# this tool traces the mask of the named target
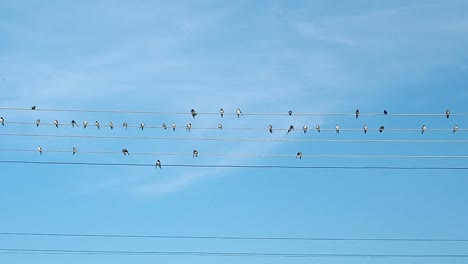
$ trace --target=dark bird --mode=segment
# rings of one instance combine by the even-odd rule
[[[292,131],[294,131],[294,126],[292,125],[291,124],[288,130],[287,129],[287,134],[288,134]]]
[[[293,115],[292,114],[292,111],[290,109],[288,112],[289,116]]]
[[[384,129],[384,126],[380,126],[379,128],[379,132],[382,133]]]
[[[34,106],[31,106],[31,110],[35,110],[36,108],[35,104]]]
[[[385,115],[389,114],[388,113],[387,110],[384,110],[383,113]]]
[[[163,122],[162,127],[163,129],[167,129],[167,125],[164,123]]]
[[[83,121],[83,125],[85,130],[88,124],[88,122],[87,121]]]
[[[41,146],[38,146],[37,149],[40,154],[41,156],[43,152],[43,150]]]
[[[337,123],[335,126],[335,130],[338,135],[340,131],[340,127]]]
[[[126,155],[130,155],[127,149],[123,148],[125,149],[122,149],[122,153],[126,156]]]
[[[76,147],[73,147],[72,152],[73,155],[75,155],[78,150]]]
[[[297,158],[302,159],[302,152],[298,152],[296,156],[296,160]]]
[[[219,112],[220,112],[220,116],[223,117],[224,115],[224,110],[222,107]]]
[[[241,108],[237,108],[236,113],[239,119],[240,115],[243,115],[242,111],[239,109]]]
[[[142,122],[140,125],[140,129],[143,130],[145,126],[146,125]]]
[[[123,124],[123,128],[124,126],[127,131],[128,125],[128,124],[129,123],[125,122]]]
[[[197,114],[197,112],[193,109],[191,109],[191,114],[194,119]]]
[[[188,123],[186,126],[186,131],[190,132],[192,127],[191,123]]]
[[[307,133],[308,129],[308,127],[309,126],[305,125],[304,124],[303,129],[304,134]]]
[[[176,125],[174,121],[172,124],[172,128],[174,132],[176,129]]]
[[[37,128],[40,124],[40,119],[37,119],[36,122],[36,126]]]
[[[450,113],[449,109],[447,109],[445,113],[446,114],[446,118],[449,119]]]
[[[365,134],[366,134],[368,130],[368,126],[366,125],[364,125],[363,128]]]
[[[421,129],[421,134],[423,134],[426,130],[426,125],[423,125]]]
[[[100,125],[98,121],[95,121],[95,126],[98,128],[96,129],[100,129]]]
[[[357,120],[358,118],[360,113],[359,109],[356,109],[355,114]]]
[[[453,133],[455,133],[458,129],[458,125],[455,125],[453,128]]]
[[[75,126],[78,127],[77,123],[74,119],[73,121],[72,119],[71,124],[74,129]]]
[[[54,124],[56,127],[57,129],[59,125],[59,124],[58,120],[54,120]]]
[[[198,157],[198,152],[195,148],[195,150],[193,150],[193,158]]]
[[[316,132],[320,132],[320,125],[317,124],[315,127],[315,129],[318,131]]]
[[[218,125],[218,129],[222,130],[223,128],[222,124],[219,123]]]
[[[2,125],[3,127],[4,125],[4,118],[2,117],[0,117],[0,122]]]
[[[110,121],[109,124],[110,129],[113,130],[114,124],[113,126],[113,122]]]
[[[156,161],[156,168],[158,168],[158,166],[161,170],[161,163],[159,159]]]
[[[270,125],[269,124],[268,129],[271,134],[273,132],[273,128],[272,125]]]

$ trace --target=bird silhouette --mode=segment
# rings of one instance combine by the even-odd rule
[[[176,125],[174,121],[172,124],[172,128],[174,132],[176,129]]]
[[[142,122],[140,125],[140,129],[143,130],[145,126],[146,125]]]
[[[273,128],[272,125],[270,125],[269,124],[268,129],[271,134],[273,132]]]
[[[309,126],[305,125],[304,124],[303,129],[304,134],[307,133],[308,129],[308,127]]]
[[[36,106],[34,105],[35,106],[31,106],[31,110],[36,110]]]
[[[186,131],[190,132],[192,127],[191,123],[188,123],[186,126]]]
[[[73,147],[72,152],[73,155],[75,155],[78,150],[76,147]]]
[[[363,128],[365,135],[367,133],[368,129],[367,125],[364,125]]]
[[[57,129],[59,125],[59,124],[58,120],[54,120],[54,124],[56,127]]]
[[[83,125],[85,130],[88,124],[88,122],[87,121],[83,121]]]
[[[43,150],[41,146],[38,146],[37,149],[40,154],[41,156],[43,152]]]
[[[288,112],[289,116],[293,115],[292,114],[292,111],[290,109]]]
[[[128,124],[129,123],[125,122],[123,124],[123,128],[124,126],[127,131],[128,125]]]
[[[292,131],[294,131],[294,126],[292,125],[291,124],[287,131],[287,135],[288,134]]]
[[[156,165],[155,165],[157,169],[159,167],[161,170],[161,163],[159,159],[156,161]]]
[[[450,112],[448,108],[445,113],[446,114],[446,118],[449,119],[450,115]]]
[[[219,112],[220,112],[220,116],[223,117],[224,115],[224,110],[222,107]]]
[[[389,114],[388,113],[387,110],[384,110],[383,113],[385,115]]]
[[[335,126],[335,130],[338,135],[340,131],[340,127],[337,123]]]
[[[3,117],[0,117],[0,122],[2,125],[3,127],[4,125],[4,121],[5,121]]]
[[[40,119],[37,119],[36,122],[36,126],[37,128],[40,124]]]
[[[359,109],[356,109],[355,114],[356,119],[358,119],[360,113]]]
[[[193,150],[193,158],[198,157],[198,150],[194,149],[196,150]]]
[[[458,125],[455,125],[453,128],[453,133],[455,133],[458,129]]]
[[[320,132],[320,125],[317,124],[315,127],[315,129],[318,131],[316,132]]]
[[[99,131],[100,128],[100,125],[98,121],[95,121],[95,125]]]
[[[296,158],[297,160],[297,158],[302,159],[302,152],[297,152]]]
[[[379,132],[382,133],[384,130],[384,126],[380,126],[379,128]]]
[[[126,156],[126,155],[130,155],[127,149],[123,148],[125,149],[122,149],[122,153]]]
[[[197,114],[197,112],[193,109],[191,109],[191,114],[194,119]]]
[[[222,130],[223,128],[222,124],[220,122],[218,125],[218,129]]]
[[[163,122],[162,127],[163,129],[167,129],[167,125],[164,123]]]
[[[241,108],[237,108],[236,113],[239,119],[240,115],[243,115],[242,111],[239,109]]]
[[[426,125],[423,125],[421,128],[421,134],[423,134],[426,130],[427,126],[426,128]]]
[[[113,122],[109,122],[109,126],[112,131],[114,127]]]
[[[72,119],[71,124],[74,129],[75,126],[78,127],[77,123],[74,119],[73,121]]]

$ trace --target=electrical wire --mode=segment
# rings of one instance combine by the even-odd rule
[[[0,136],[34,137],[68,138],[79,138],[102,139],[128,139],[151,140],[164,140],[187,141],[236,141],[259,142],[362,142],[362,143],[366,142],[371,143],[371,142],[388,143],[468,143],[468,140],[427,140],[405,139],[371,139],[367,140],[359,139],[301,139],[293,138],[289,139],[281,138],[273,138],[269,139],[265,138],[217,138],[195,137],[193,138],[189,137],[185,138],[181,137],[160,137],[138,136],[107,136],[85,135],[70,135],[48,134],[34,134],[12,133],[0,133]]]
[[[413,166],[409,167],[399,166],[299,166],[277,165],[250,165],[206,164],[163,164],[163,167],[179,167],[202,168],[239,168],[262,169],[330,169],[337,170],[335,169],[350,170],[468,170],[468,167],[454,167],[440,166],[438,167],[434,166],[430,167],[426,166],[417,167]],[[74,162],[52,161],[35,161],[13,160],[0,160],[0,163],[13,164],[23,164],[46,165],[55,165],[100,166],[123,166],[146,167],[155,167],[155,164],[139,163],[108,163],[86,162]]]
[[[117,234],[88,234],[66,233],[43,233],[21,232],[0,232],[0,236],[22,236],[45,237],[65,237],[88,238],[127,238],[158,239],[189,239],[224,240],[280,240],[289,241],[293,240],[304,241],[357,241],[390,242],[468,242],[468,239],[461,239],[431,238],[352,238],[334,237],[336,238],[328,237],[281,237],[273,236],[269,237],[249,236],[199,236],[177,235],[139,235]]]

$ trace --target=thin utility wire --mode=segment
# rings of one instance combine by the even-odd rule
[[[452,167],[442,166],[438,167],[434,166],[426,166],[422,167],[408,166],[407,167],[401,166],[299,166],[277,165],[241,165],[199,164],[163,164],[162,167],[178,167],[201,168],[239,168],[262,169],[330,169],[337,170],[335,169],[350,170],[468,170],[468,167]],[[146,167],[155,167],[155,164],[139,163],[107,163],[85,162],[73,162],[51,161],[35,161],[13,160],[0,160],[0,163],[9,164],[54,165],[96,166],[123,166]]]
[[[356,254],[334,253],[278,253],[256,252],[220,252],[198,251],[141,251],[119,250],[85,250],[63,249],[48,249],[4,248],[0,248],[0,253],[31,253],[54,254],[58,253],[62,254],[85,255],[93,254],[100,255],[128,255],[179,256],[200,256],[223,257],[265,257],[288,258],[371,258],[450,258],[468,258],[468,254]]]
[[[10,107],[0,107],[0,110],[21,111],[32,111],[55,112],[72,112],[95,113],[112,113],[135,114],[143,114],[166,115],[191,115],[191,111],[177,111],[173,112],[169,111],[152,111],[130,110],[108,110],[86,109],[74,109],[44,108],[36,107],[35,111],[30,108]],[[313,113],[307,112],[299,113],[294,112],[290,115],[307,116],[355,116],[355,111],[350,112],[331,112]],[[387,116],[446,116],[445,112],[437,113],[393,113],[389,112]],[[260,115],[265,116],[287,116],[290,114],[286,111],[281,113],[253,112],[244,112],[241,115],[246,116],[253,115],[258,116]],[[383,112],[378,113],[374,112],[368,113],[362,112],[358,116],[385,116]],[[197,112],[197,117],[200,115],[220,115],[219,110],[215,112]],[[229,116],[227,115],[237,116],[236,110],[232,109],[232,111],[225,109],[224,115]],[[468,113],[450,113],[450,116],[468,116]]]
[[[108,234],[96,233],[92,234],[80,233],[82,234],[74,233],[44,233],[22,232],[0,232],[0,236],[22,236],[45,237],[66,237],[89,238],[131,238],[154,239],[189,239],[222,240],[283,240],[288,241],[292,240],[305,241],[357,241],[392,242],[468,242],[468,239],[454,238],[360,238],[338,237],[289,237],[267,236],[200,236],[178,235],[140,235],[118,234]]]
[[[193,138],[189,137],[184,138],[182,137],[160,137],[138,136],[107,136],[85,135],[70,135],[48,134],[34,134],[12,133],[0,133],[0,136],[34,137],[66,138],[79,138],[102,139],[128,139],[151,140],[164,140],[187,141],[236,141],[259,142],[360,142],[365,143],[363,142],[396,143],[468,143],[468,140],[427,140],[405,139],[371,139],[367,140],[359,139],[300,139],[294,138],[290,139],[280,138],[273,138],[269,139],[267,138],[218,138],[196,137]]]

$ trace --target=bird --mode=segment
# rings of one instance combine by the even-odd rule
[[[43,151],[42,147],[39,145],[37,148],[37,149],[40,154],[41,156],[43,152]]]
[[[315,127],[315,129],[318,131],[316,132],[320,132],[320,125],[317,124]]]
[[[446,114],[446,118],[449,119],[450,113],[449,109],[447,109],[445,113]]]
[[[222,130],[223,128],[222,124],[220,122],[218,125],[218,129]]]
[[[423,134],[426,130],[427,126],[426,128],[426,125],[423,125],[421,129],[421,134]]]
[[[358,118],[360,113],[359,109],[356,109],[355,114],[357,120]]]
[[[302,159],[302,152],[298,152],[296,156],[296,160],[297,158]]]
[[[58,120],[54,120],[54,124],[56,127],[57,129],[59,124]]]
[[[192,127],[191,123],[188,123],[186,126],[186,131],[190,132],[191,131],[191,127]]]
[[[36,108],[35,104],[34,106],[31,106],[31,110],[35,110]]]
[[[162,127],[163,129],[167,129],[167,125],[164,123],[163,122]]]
[[[239,119],[240,115],[243,115],[242,111],[239,109],[241,108],[237,108],[236,113]]]
[[[127,149],[123,148],[125,149],[122,149],[122,153],[126,156],[126,155],[130,155]]]
[[[363,128],[365,134],[366,134],[368,130],[368,126],[366,125],[364,125]]]
[[[453,128],[453,133],[455,133],[458,129],[458,125],[455,125]]]
[[[191,114],[194,119],[197,114],[197,112],[193,109],[191,109]]]
[[[73,147],[72,152],[73,155],[75,155],[78,150],[76,147]]]
[[[379,132],[382,133],[384,129],[384,126],[383,125],[379,127]]]
[[[309,126],[305,125],[304,124],[303,129],[304,134],[307,133],[308,127]]]
[[[288,134],[292,131],[294,131],[294,126],[292,125],[291,124],[288,130],[287,129],[287,134]]]
[[[176,125],[174,121],[172,124],[172,128],[174,132],[176,129]]]
[[[159,159],[156,161],[156,168],[158,168],[158,166],[161,170],[161,163]]]
[[[289,116],[293,115],[292,114],[292,111],[290,109],[288,112]]]
[[[387,110],[384,110],[383,113],[385,115],[389,114],[388,113]]]
[[[340,128],[340,127],[337,123],[335,126],[336,133],[339,134]]]
[[[110,120],[109,124],[109,128],[110,127],[112,131],[114,126],[113,124]]]
[[[95,121],[95,126],[98,128],[96,129],[100,129],[100,125],[98,121]]]
[[[74,126],[78,127],[78,126],[75,120],[72,120],[71,123],[72,127],[76,127]]]
[[[145,126],[146,125],[142,122],[140,125],[140,129],[143,130]]]
[[[0,122],[2,125],[3,127],[4,125],[4,118],[2,117],[0,117]]]
[[[193,150],[193,158],[198,157],[198,150],[194,149],[196,150]]]
[[[273,128],[272,125],[270,125],[269,124],[268,129],[271,134],[273,132]]]
[[[37,119],[36,122],[36,126],[37,128],[40,124],[40,119]]]
[[[84,121],[83,122],[84,129],[86,129],[88,123],[86,120]]]
[[[128,124],[129,123],[125,122],[123,124],[123,128],[124,126],[127,131],[128,125]]]
[[[220,112],[220,116],[223,117],[224,115],[224,110],[222,107],[219,112]]]

